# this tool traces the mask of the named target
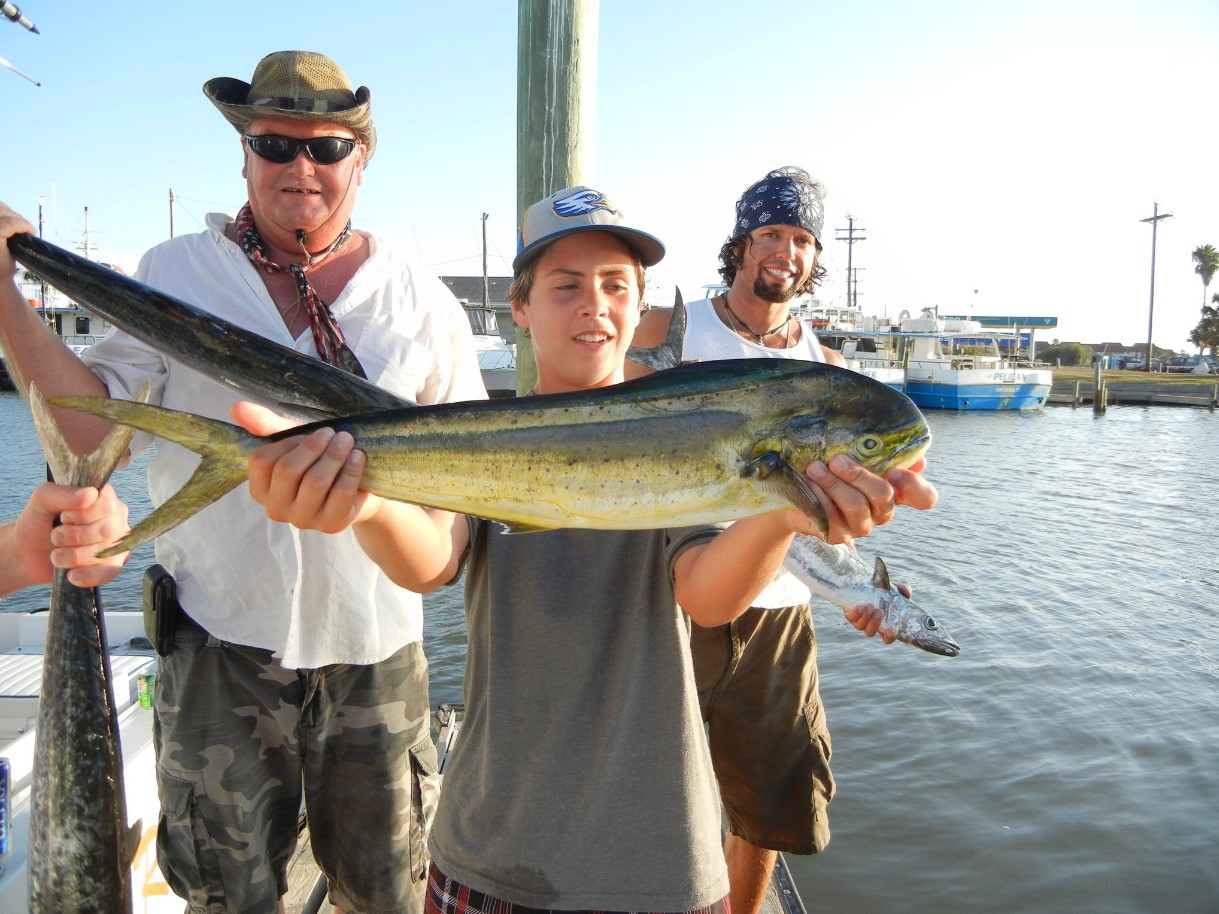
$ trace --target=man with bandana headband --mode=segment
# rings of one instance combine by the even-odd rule
[[[757,914],[779,852],[809,854],[820,852],[830,840],[826,808],[835,790],[830,767],[830,738],[819,692],[816,643],[807,587],[782,569],[749,609],[730,624],[709,628],[693,626],[691,646],[699,697],[729,830],[724,849],[729,872],[732,914]],[[789,315],[790,301],[811,291],[826,272],[820,265],[824,188],[800,168],[787,167],[771,171],[739,197],[732,232],[720,251],[721,275],[728,289],[720,295],[686,305],[687,323],[681,358],[686,362],[741,358],[791,358],[845,365],[839,353],[822,347],[811,328]],[[894,492],[893,503],[929,509],[937,499],[934,488],[920,477],[921,464],[910,470],[892,471],[886,478]],[[813,482],[826,489],[856,483],[869,472],[844,457],[836,457],[828,467],[817,465]],[[633,341],[635,347],[654,347],[665,338],[672,312],[660,308],[644,315]],[[865,608],[847,612],[848,621],[871,637],[879,630],[880,610]],[[630,378],[648,371],[628,362]]]

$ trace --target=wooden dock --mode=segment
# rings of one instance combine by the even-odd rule
[[[1158,405],[1187,406],[1207,408],[1213,411],[1219,406],[1219,381],[1204,381],[1196,383],[1167,384],[1143,381],[1125,381],[1105,380],[1103,384],[1106,405]],[[1095,405],[1095,385],[1093,381],[1075,380],[1055,380],[1046,403],[1076,406]]]

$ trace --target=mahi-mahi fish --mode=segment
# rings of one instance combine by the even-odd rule
[[[141,833],[139,822],[128,828],[124,793],[122,759],[104,621],[98,591],[71,585],[63,568],[54,570],[46,637],[34,753],[29,848],[30,911],[34,914],[89,912],[112,914],[132,911],[131,866]],[[30,405],[51,473],[57,483],[102,487],[126,451],[132,430],[116,425],[96,451],[84,458],[70,452],[40,393],[31,387]]]
[[[14,236],[9,243],[15,255],[42,277],[112,323],[151,346],[245,394],[262,398],[298,414],[332,416],[414,405],[408,401],[320,361],[274,343],[182,301],[34,237]],[[857,579],[858,569],[849,566],[837,547],[828,547],[816,538],[798,537],[791,546],[792,564],[810,574],[806,582],[816,593],[848,610],[858,605],[859,589],[836,577],[834,569]],[[630,349],[629,358],[661,372],[679,366],[685,326],[685,308],[677,291],[667,339],[655,349]],[[143,539],[168,529],[178,521],[162,524],[155,516],[136,528]],[[900,606],[915,618],[906,605],[889,600],[893,612]],[[910,625],[889,623],[891,630],[905,631]],[[878,591],[873,602],[884,603],[884,594]]]
[[[958,656],[961,648],[933,617],[891,584],[887,568],[879,555],[871,568],[854,547],[843,544],[834,545],[812,536],[802,536],[794,538],[783,564],[814,593],[847,611],[873,606],[882,612],[881,633],[893,633],[898,640],[929,652],[946,656]],[[687,316],[678,290],[666,336],[658,346],[651,348],[630,347],[627,354],[629,359],[657,371],[665,371],[680,364]]]
[[[257,446],[325,426],[350,433],[367,457],[361,488],[388,498],[485,517],[516,531],[570,527],[597,529],[646,529],[728,521],[794,506],[824,528],[826,515],[803,474],[808,463],[844,453],[877,474],[916,463],[931,438],[922,413],[903,393],[858,373],[819,363],[784,360],[738,360],[689,365],[614,386],[571,393],[420,406],[318,422],[261,438],[229,423],[129,401],[87,397],[60,397],[51,402],[135,427],[198,452],[204,458],[184,487],[135,528],[113,551],[132,549],[166,531],[247,480],[249,455]]]

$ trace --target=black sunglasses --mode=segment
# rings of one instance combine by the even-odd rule
[[[332,136],[324,136],[307,139],[302,139],[281,135],[270,134],[268,135],[245,135],[245,139],[251,149],[260,157],[276,164],[285,164],[293,161],[303,147],[314,163],[322,165],[333,165],[349,156],[356,146],[356,141],[352,139]]]

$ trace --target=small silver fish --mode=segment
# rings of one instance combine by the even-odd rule
[[[785,557],[784,566],[815,593],[846,610],[875,605],[883,614],[882,632],[891,632],[901,641],[929,652],[945,656],[959,656],[960,647],[943,627],[929,614],[891,585],[888,571],[882,559],[877,556],[873,569],[852,546],[828,544],[815,537],[807,536],[794,539]]]

